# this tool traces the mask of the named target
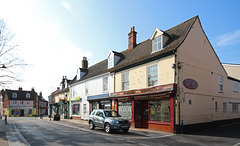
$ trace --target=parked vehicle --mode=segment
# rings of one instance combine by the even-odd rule
[[[89,127],[92,131],[95,127],[99,127],[104,128],[105,132],[109,133],[113,130],[123,130],[123,132],[128,132],[129,128],[130,128],[130,124],[129,120],[125,119],[122,118],[117,112],[113,110],[100,109],[98,110],[93,110],[91,114],[90,115],[88,122],[89,123]]]

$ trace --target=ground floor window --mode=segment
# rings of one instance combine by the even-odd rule
[[[19,115],[19,108],[11,108],[11,115]]]
[[[97,102],[92,102],[92,110],[97,109]]]
[[[102,109],[111,109],[111,105],[110,101],[101,101],[100,104],[99,108]]]
[[[164,100],[154,100],[150,101],[150,121],[165,122],[170,122],[170,100],[168,99]]]
[[[238,104],[234,103],[232,105],[232,112],[238,112]]]
[[[123,118],[128,119],[132,119],[132,102],[119,102],[118,105],[118,112]]]
[[[80,104],[73,104],[72,107],[72,115],[80,115]]]

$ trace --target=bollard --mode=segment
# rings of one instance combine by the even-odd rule
[[[7,124],[7,115],[5,115],[5,124]]]

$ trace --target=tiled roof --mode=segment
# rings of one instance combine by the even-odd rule
[[[110,69],[108,69],[108,64],[107,59],[104,60],[88,68],[88,74],[85,75],[82,79],[75,81],[72,82],[72,84],[82,81],[95,76],[109,72],[116,72],[127,68],[136,65],[159,58],[165,55],[172,54],[182,43],[185,39],[189,31],[194,23],[198,17],[199,16],[196,16],[172,28],[165,31],[165,32],[171,36],[171,37],[167,42],[163,49],[160,51],[153,53],[152,52],[152,41],[150,40],[149,39],[141,43],[140,43],[134,48],[130,50],[126,50],[121,52],[122,56],[120,62],[114,67]]]
[[[7,92],[8,100],[31,100],[31,101],[35,100],[36,96],[36,92],[34,91],[25,91],[21,90],[23,91],[17,90],[12,90],[6,89],[5,92],[6,94]],[[17,94],[17,97],[15,98],[12,97],[12,94],[15,93]],[[30,94],[30,98],[26,98],[26,94],[29,93]]]

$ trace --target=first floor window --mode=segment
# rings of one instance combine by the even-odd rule
[[[154,86],[158,85],[158,69],[157,65],[153,65],[155,66],[148,67],[148,86]]]
[[[234,103],[232,105],[232,112],[238,112],[238,104]]]
[[[219,92],[223,92],[223,77],[219,77],[219,81],[218,79],[219,83]]]
[[[238,82],[234,81],[233,84],[234,91],[238,91]]]
[[[127,119],[131,120],[132,118],[132,102],[119,102],[118,105],[118,112],[121,116],[122,117],[126,119]]]
[[[127,72],[123,73],[122,74],[122,90],[128,90],[129,88],[129,73]]]
[[[103,80],[103,90],[104,92],[108,91],[108,77],[104,77]]]
[[[27,101],[27,106],[30,106],[30,101]]]
[[[150,101],[150,121],[166,122],[170,122],[170,100],[168,99],[164,100],[154,100]]]
[[[72,107],[72,115],[80,115],[80,104],[73,104]]]

